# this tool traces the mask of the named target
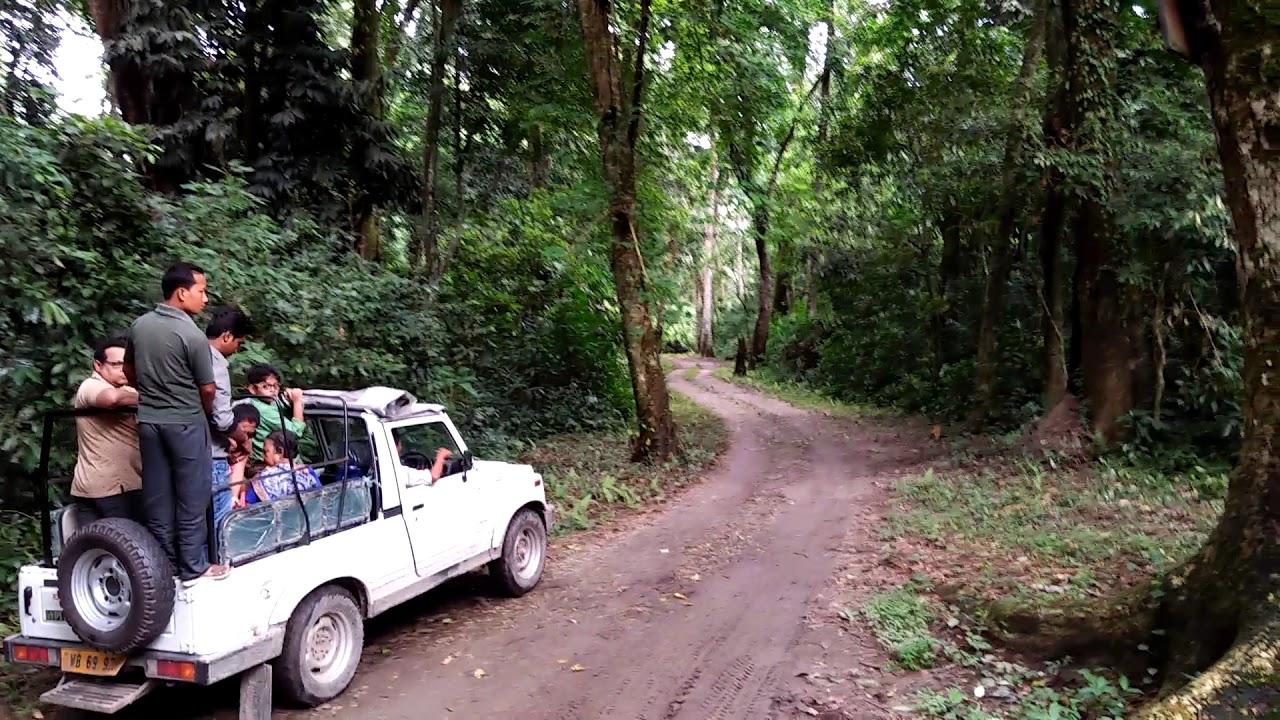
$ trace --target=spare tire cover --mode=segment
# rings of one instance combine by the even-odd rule
[[[58,587],[64,618],[80,638],[93,648],[112,653],[129,653],[147,646],[165,629],[172,614],[175,597],[175,583],[172,566],[164,550],[148,530],[134,521],[120,518],[98,520],[81,528],[67,541],[58,560]]]

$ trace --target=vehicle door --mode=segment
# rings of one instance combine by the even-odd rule
[[[443,418],[413,419],[389,427],[395,446],[397,467],[396,473],[401,482],[402,503],[409,531],[415,562],[419,575],[430,575],[470,558],[475,552],[477,530],[473,504],[467,501],[466,474],[457,462],[447,463],[442,476],[433,481],[431,470],[440,449],[447,449],[455,459],[463,454],[459,441]]]

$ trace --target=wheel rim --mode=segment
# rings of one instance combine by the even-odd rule
[[[513,569],[517,578],[526,582],[535,577],[540,571],[544,552],[543,537],[534,528],[524,527],[520,532],[516,539],[513,551]]]
[[[331,683],[340,677],[348,667],[355,648],[354,638],[355,632],[351,621],[346,615],[336,612],[327,612],[316,619],[307,634],[304,664],[306,670],[315,681],[322,683]]]
[[[77,558],[72,570],[72,600],[77,611],[83,620],[93,628],[104,631],[111,631],[121,626],[129,615],[132,599],[132,587],[125,567],[116,556],[106,550],[94,549],[86,552]]]

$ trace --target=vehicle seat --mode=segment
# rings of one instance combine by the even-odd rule
[[[271,502],[262,502],[232,511],[225,516],[219,528],[219,554],[221,562],[235,564],[245,562],[292,546],[305,538],[308,518],[313,536],[341,528],[351,527],[367,521],[371,515],[372,495],[368,478],[358,478],[303,492],[301,507],[295,495]],[[337,517],[341,503],[341,518]]]

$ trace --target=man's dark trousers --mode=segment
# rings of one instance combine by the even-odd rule
[[[146,524],[168,554],[180,580],[199,578],[208,568],[207,543],[207,515],[211,500],[209,481],[212,470],[211,444],[208,423],[202,421],[189,423],[138,423],[138,431],[142,465],[142,490]]]

